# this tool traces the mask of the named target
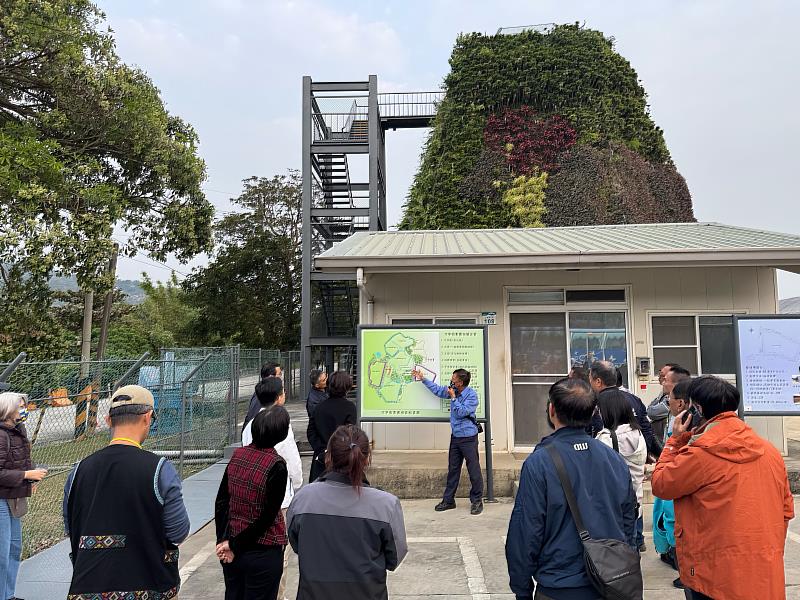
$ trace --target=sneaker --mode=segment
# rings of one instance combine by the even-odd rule
[[[644,543],[642,543],[638,548],[639,553],[645,553],[647,549],[646,544]]]
[[[471,509],[470,511],[471,515],[478,515],[482,513],[483,511],[483,503],[484,502],[480,501],[471,504]]]
[[[685,587],[680,578],[676,578],[672,583],[673,586],[678,589],[685,589]]]
[[[449,502],[443,500],[435,506],[434,510],[438,512],[454,509],[457,507],[455,501]]]

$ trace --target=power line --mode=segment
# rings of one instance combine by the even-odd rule
[[[157,267],[169,270],[178,274],[184,277],[189,277],[189,275],[178,270],[162,262],[152,258],[144,259],[138,259],[134,257],[124,257],[130,260],[138,263],[150,266]],[[126,243],[113,236],[112,235],[112,239],[123,245]]]
[[[211,192],[223,194],[232,196],[233,197],[237,197],[242,193],[240,192],[233,192],[225,191],[207,187],[202,186],[201,188],[202,190]]]
[[[148,266],[165,269],[175,273],[184,277],[188,277],[188,275],[169,266],[164,264],[158,264],[135,258],[136,257],[129,257],[125,256],[119,259],[125,259],[142,264]]]

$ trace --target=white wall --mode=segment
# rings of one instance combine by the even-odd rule
[[[367,288],[374,300],[373,324],[387,324],[389,316],[474,315],[484,311],[497,312],[497,325],[489,326],[489,389],[491,405],[494,450],[511,450],[511,426],[510,367],[506,353],[507,326],[505,311],[505,288],[509,286],[550,286],[623,285],[630,286],[631,357],[652,355],[648,319],[652,312],[683,311],[696,314],[745,312],[771,314],[777,310],[775,270],[771,268],[735,267],[698,268],[678,267],[655,269],[624,269],[616,268],[574,271],[524,271],[400,274],[367,274]],[[371,426],[376,450],[414,450],[447,449],[449,442],[449,425],[428,423],[402,424],[375,424]],[[769,417],[747,419],[761,435],[769,439],[785,452],[782,419]],[[646,401],[656,396],[660,388],[654,376],[636,383],[646,386],[635,390]],[[366,322],[366,301],[361,300],[362,322]]]

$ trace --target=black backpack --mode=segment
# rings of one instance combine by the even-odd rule
[[[612,600],[643,600],[643,581],[639,553],[624,542],[616,539],[593,539],[584,525],[574,492],[561,456],[552,443],[546,447],[553,462],[584,549],[584,561],[586,572],[592,584],[602,598]]]

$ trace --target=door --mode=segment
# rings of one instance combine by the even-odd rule
[[[515,446],[532,446],[551,431],[547,423],[546,410],[548,391],[551,385],[568,374],[569,365],[567,349],[567,332],[564,312],[542,313],[511,313],[510,320],[512,390]]]
[[[594,360],[609,360],[622,371],[624,385],[628,387],[627,311],[597,311],[581,310],[532,313],[510,313],[511,371],[515,447],[532,446],[552,431],[547,423],[546,412],[548,392],[551,385],[568,374],[573,364],[589,366]]]

